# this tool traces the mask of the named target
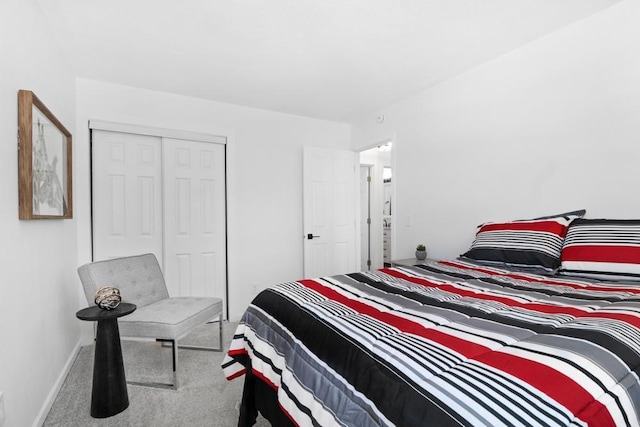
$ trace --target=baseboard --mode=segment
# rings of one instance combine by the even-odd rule
[[[33,427],[41,427],[44,423],[49,412],[59,392],[79,353],[82,346],[82,339],[79,339],[65,364],[56,381],[50,391],[33,423]]]

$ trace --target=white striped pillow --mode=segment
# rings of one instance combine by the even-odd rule
[[[580,219],[573,222],[568,230],[561,254],[561,274],[585,276],[607,280],[618,279],[640,279],[640,220],[588,219]]]
[[[560,254],[569,225],[573,220],[584,215],[585,211],[581,210],[558,215],[528,220],[521,220],[499,223],[486,223],[481,225],[469,250],[461,256],[481,262],[500,263],[510,266],[532,268],[530,267],[541,268],[547,271],[555,271],[560,265]]]

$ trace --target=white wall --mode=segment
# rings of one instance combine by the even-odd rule
[[[485,221],[524,218],[586,207],[588,217],[640,218],[640,201],[637,190],[640,180],[640,48],[640,1],[626,0],[610,8],[383,110],[386,120],[381,126],[374,121],[378,111],[361,117],[352,130],[355,149],[381,139],[381,135],[396,131],[394,182],[396,191],[394,222],[397,240],[397,257],[411,257],[417,243],[424,242],[431,257],[452,258],[465,251],[473,239],[476,225]]]
[[[77,156],[76,167],[78,180],[75,194],[79,227],[79,252],[88,262],[90,253],[88,120],[93,119],[189,131],[228,136],[228,181],[229,303],[231,319],[238,319],[254,295],[254,286],[259,290],[273,284],[302,278],[303,271],[302,188],[302,147],[306,145],[348,148],[350,144],[350,125],[306,118],[182,96],[88,80],[78,79],[77,84]]]
[[[62,379],[61,375],[79,343],[80,321],[75,318],[75,313],[79,307],[80,285],[75,269],[77,260],[75,220],[46,220],[18,221],[17,138],[17,93],[19,89],[32,90],[72,133],[75,128],[75,83],[71,72],[62,60],[50,38],[46,23],[35,0],[4,0],[0,9],[0,196],[0,266],[0,390],[5,393],[6,427],[20,427],[32,425],[47,414],[43,404],[54,394]]]

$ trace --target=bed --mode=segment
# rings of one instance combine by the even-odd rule
[[[639,221],[587,220],[578,215],[563,215],[508,222],[509,232],[493,223],[481,225],[470,249],[460,258],[319,278],[282,283],[261,292],[248,307],[239,324],[222,365],[228,380],[245,375],[239,425],[253,425],[258,411],[275,426],[287,425],[404,426],[637,426],[640,401],[640,283],[638,277],[640,261],[633,243],[640,234]],[[530,233],[548,233],[547,226],[553,228],[560,241],[550,239],[547,247]],[[523,241],[533,241],[535,248],[527,247],[523,256]],[[497,231],[503,236],[482,236]]]

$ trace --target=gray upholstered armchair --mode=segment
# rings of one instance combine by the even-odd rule
[[[117,319],[121,337],[148,338],[171,343],[173,362],[173,384],[128,381],[132,384],[175,389],[179,388],[178,373],[178,341],[199,326],[216,321],[219,323],[219,347],[186,346],[180,345],[180,348],[217,351],[222,351],[222,302],[221,298],[201,297],[169,297],[163,274],[154,254],[145,254],[89,263],[79,267],[78,271],[89,305],[93,305],[95,292],[103,286],[112,286],[120,289],[122,301],[136,304],[137,310],[131,314]]]

